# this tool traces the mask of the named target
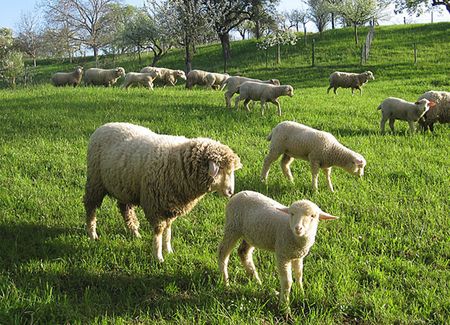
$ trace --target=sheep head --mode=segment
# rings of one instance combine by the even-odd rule
[[[311,235],[315,236],[316,231],[318,226],[319,220],[334,220],[338,218],[321,210],[317,205],[312,202],[308,200],[300,200],[293,202],[289,208],[276,208],[280,211],[284,213],[289,215],[290,220],[289,221],[290,228],[293,233],[296,237],[302,237]]]
[[[367,71],[364,73],[366,76],[367,80],[375,80],[373,73],[371,71]]]
[[[366,160],[360,155],[355,153],[350,161],[347,162],[343,167],[343,169],[347,171],[348,173],[361,177],[364,175],[364,169],[366,164]]]
[[[283,93],[288,96],[291,97],[294,95],[294,91],[292,86],[288,85],[284,86],[284,88]]]

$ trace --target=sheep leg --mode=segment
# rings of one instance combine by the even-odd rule
[[[360,96],[362,96],[362,89],[359,87],[355,88],[358,89],[360,92]]]
[[[281,106],[277,98],[276,99],[272,99],[271,102],[275,104],[277,107],[278,115],[281,116]]]
[[[228,264],[230,255],[232,250],[236,243],[240,238],[233,233],[229,233],[225,230],[224,238],[219,246],[218,253],[218,259],[219,269],[223,277],[223,281],[227,287],[229,285]]]
[[[264,111],[265,103],[266,103],[264,99],[261,99],[260,104],[261,102],[261,115],[264,116]]]
[[[235,102],[235,108],[237,111],[239,103],[239,102],[241,98],[241,95],[240,95],[236,97]]]
[[[334,87],[334,91],[333,89],[335,95],[337,95],[337,89],[338,88]]]
[[[410,133],[414,133],[415,132],[415,128],[414,121],[410,120],[408,120],[409,128]]]
[[[129,204],[126,204],[118,202],[118,207],[122,216],[123,216],[125,222],[127,227],[136,238],[140,238],[141,236],[139,233],[139,222],[136,216],[133,205]]]
[[[251,100],[251,99],[248,98],[244,100],[244,106],[247,111],[250,112],[249,106],[248,105]]]
[[[320,166],[319,165],[317,162],[311,162],[310,165],[311,165],[312,181],[312,187],[314,191],[317,191],[318,189],[318,179]]]
[[[153,224],[154,235],[153,244],[153,253],[156,259],[160,262],[164,262],[164,260],[162,252],[162,239],[164,230],[166,227],[166,222],[164,221],[158,221]]]
[[[327,168],[323,168],[323,171],[326,177],[328,187],[332,193],[333,192],[334,192],[333,186],[331,180],[331,167]]]
[[[281,168],[284,175],[288,178],[290,182],[293,182],[293,178],[290,167],[291,164],[294,160],[294,158],[284,153],[280,162]]]
[[[389,118],[389,125],[392,132],[394,132],[394,126],[395,118]]]
[[[254,264],[252,255],[255,248],[249,244],[244,240],[243,240],[238,249],[238,253],[241,261],[247,273],[250,277],[254,277],[258,283],[258,284],[262,284],[262,283],[258,275],[256,268]]]
[[[231,109],[231,98],[233,94],[228,90],[227,90],[224,95],[226,103],[226,107],[229,109]]]
[[[295,259],[292,261],[294,277],[295,280],[298,284],[302,293],[304,292],[303,283],[302,284],[303,272],[303,258],[297,258],[299,259]]]
[[[383,116],[380,123],[380,129],[382,134],[386,133],[385,132],[385,124],[388,119],[387,117]]]
[[[327,94],[329,94],[330,89],[334,88],[332,87],[334,86],[330,86],[327,90]]]
[[[90,184],[97,182],[93,182],[87,181],[84,199],[84,203],[86,214],[86,229],[88,233],[89,238],[93,240],[98,239],[98,235],[96,231],[96,209],[100,207],[105,196],[107,192],[100,186],[94,186]]]
[[[292,285],[292,276],[291,261],[283,259],[277,256],[277,265],[280,281],[281,288],[280,295],[280,305],[288,307],[289,305],[289,300],[290,292]]]
[[[163,234],[163,250],[167,253],[173,253],[173,250],[171,246],[171,226],[173,222],[176,218],[171,218],[173,219],[168,219],[166,222],[166,227]]]
[[[273,162],[276,161],[281,154],[272,149],[271,149],[267,155],[264,160],[263,166],[260,178],[262,180],[261,181],[265,182],[267,179],[270,167]]]

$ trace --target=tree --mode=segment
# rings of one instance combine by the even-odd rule
[[[295,45],[297,41],[296,35],[290,31],[286,29],[284,30],[280,29],[264,38],[262,41],[257,44],[258,48],[266,51],[266,67],[267,65],[268,48],[276,46],[277,48],[276,64],[281,64],[281,45]]]
[[[251,10],[250,19],[254,24],[254,32],[256,39],[260,39],[263,29],[267,29],[268,26],[273,24],[274,20],[273,18],[276,13],[276,6],[279,2],[279,0],[263,1],[259,0],[251,1]]]
[[[36,68],[36,61],[41,44],[41,29],[39,23],[39,16],[30,12],[27,13],[23,13],[21,14],[17,29],[18,35],[16,40],[21,51],[22,51],[28,55],[33,59],[33,64]]]
[[[250,32],[251,31],[255,28],[255,24],[253,21],[247,20],[246,20],[236,27],[236,29],[244,41],[245,38],[245,34]]]
[[[22,54],[15,47],[14,40],[11,29],[5,28],[1,28],[0,31],[0,78],[4,79],[14,88],[16,84],[16,80],[19,75],[23,73],[24,67],[23,58]]]
[[[410,14],[417,13],[419,16],[423,12],[424,8],[428,8],[436,6],[444,6],[450,14],[450,0],[398,0],[394,0],[395,8],[395,13],[400,13],[406,10]]]
[[[330,11],[328,3],[324,0],[304,0],[304,2],[308,7],[307,11],[309,20],[315,24],[319,32],[322,33],[324,30],[330,19]]]
[[[119,0],[44,0],[44,5],[46,14],[50,22],[57,25],[60,29],[63,26],[74,32],[70,37],[82,43],[93,50],[94,57],[97,65],[98,59],[98,52],[100,48],[106,44],[105,39],[107,39],[109,22],[110,15],[108,15],[111,9],[111,4],[117,3]]]

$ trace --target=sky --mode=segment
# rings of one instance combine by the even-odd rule
[[[8,27],[13,29],[16,29],[18,21],[20,20],[21,13],[33,12],[37,10],[35,5],[41,0],[0,0],[0,8],[2,8],[0,12],[0,27]],[[287,10],[302,8],[302,1],[298,0],[281,0],[279,7],[280,11]],[[403,17],[406,15],[394,15],[392,7],[387,20],[381,22],[382,25],[393,24],[399,24],[403,23]],[[431,13],[427,13],[419,17],[406,16],[407,23],[427,23],[431,21]],[[434,13],[434,22],[443,21],[450,21],[450,14],[445,10],[441,9]],[[137,6],[142,6],[144,1],[145,0],[122,0],[122,3],[131,4]],[[314,27],[311,25],[307,25],[308,31],[314,31]]]

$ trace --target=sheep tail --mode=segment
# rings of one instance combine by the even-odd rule
[[[227,86],[228,80],[229,79],[225,79],[222,83],[220,89],[221,90],[222,90]]]
[[[378,110],[380,110],[382,107],[382,105],[380,104],[377,109]]]
[[[273,131],[267,136],[266,140],[267,138],[267,141],[271,141],[272,137]]]

